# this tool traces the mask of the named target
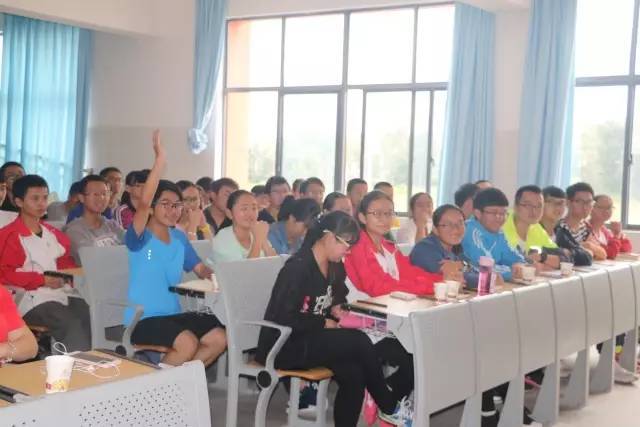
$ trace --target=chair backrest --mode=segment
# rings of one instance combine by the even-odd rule
[[[633,262],[630,266],[631,268],[635,291],[636,299],[636,310],[638,322],[640,323],[640,262]]]
[[[581,276],[585,298],[585,303],[587,323],[587,345],[591,345],[603,342],[609,339],[613,336],[613,318],[611,292],[608,275],[606,270],[600,270],[582,274]]]
[[[515,289],[513,293],[515,300],[519,328],[521,364],[521,373],[527,373],[539,368],[552,364],[555,360],[556,350],[556,325],[551,287],[547,282],[541,284]]]
[[[611,291],[613,310],[613,328],[615,334],[620,334],[632,330],[637,326],[636,309],[636,295],[634,285],[634,280],[631,268],[627,265],[621,265],[607,269],[609,278]]]
[[[397,247],[400,252],[406,256],[409,256],[414,246],[414,244],[408,243],[400,243],[402,244],[397,244]]]
[[[207,260],[212,258],[213,249],[211,240],[195,240],[190,242],[195,251],[198,256],[205,264],[210,265]],[[183,274],[183,281],[197,280],[195,279],[199,278],[192,272],[187,272]]]
[[[44,221],[49,224],[55,228],[59,230],[62,230],[66,224],[66,221]]]
[[[122,324],[124,308],[103,304],[108,300],[117,300],[126,303],[128,299],[128,254],[126,246],[113,246],[109,247],[81,247],[79,253],[85,276],[84,285],[87,290],[86,294],[90,312],[93,348],[113,348],[115,344],[105,338],[105,328]]]
[[[187,426],[210,427],[211,423],[208,393],[204,368],[201,362],[194,361],[175,368],[161,370],[127,379],[119,380],[68,392],[46,395],[32,401],[13,405],[2,409],[2,426],[47,426],[56,425],[79,426],[129,425],[144,426]]]
[[[475,348],[470,303],[459,303],[440,306],[421,311],[412,312],[409,317],[411,322],[414,342],[414,370],[417,376],[414,401],[416,413],[429,414],[471,397],[476,391],[476,377]]]
[[[514,298],[512,292],[506,292],[476,298],[470,301],[475,336],[476,354],[476,367],[478,391],[484,391],[516,378],[520,372],[520,362],[519,335]]]
[[[222,263],[217,266],[216,277],[221,290],[227,317],[227,329],[228,345],[239,351],[245,351],[256,347],[260,328],[245,325],[241,322],[263,320],[266,308],[270,299],[272,290],[279,272],[284,264],[285,258],[279,256],[269,257]]]
[[[565,357],[582,350],[586,349],[586,311],[584,295],[582,288],[581,278],[577,275],[571,277],[555,280],[550,283],[553,299],[556,324],[557,344],[557,356],[560,358]]]

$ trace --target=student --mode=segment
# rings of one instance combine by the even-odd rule
[[[113,166],[103,168],[98,175],[105,179],[108,185],[111,194],[107,208],[108,208],[112,211],[116,209],[120,204],[120,195],[121,197],[123,179],[122,172],[118,168]]]
[[[19,313],[10,293],[2,286],[0,286],[0,369],[4,363],[14,362],[19,362],[31,359],[37,355],[38,347],[37,342],[32,332],[25,324]]]
[[[13,183],[13,196],[20,213],[17,219],[0,231],[0,240],[2,244],[0,255],[0,284],[22,288],[25,292],[17,307],[27,324],[47,326],[54,339],[63,343],[67,351],[88,350],[91,346],[88,306],[83,299],[68,296],[69,288],[61,278],[45,274],[45,272],[62,270],[76,267],[70,252],[70,242],[65,234],[41,220],[45,214],[49,192],[47,183],[42,177],[35,175],[25,175]]]
[[[308,199],[304,199],[294,200],[293,196],[287,196],[281,207],[279,214],[279,221],[270,225],[268,236],[269,241],[277,254],[293,254],[300,248],[303,239],[309,227],[320,213],[320,208],[314,200]]]
[[[259,212],[258,220],[271,224],[277,221],[279,210],[286,196],[290,194],[291,190],[287,180],[283,177],[279,176],[272,176],[266,181],[265,190],[269,195],[270,199],[270,204],[268,208],[260,211]]]
[[[516,249],[526,257],[531,259],[544,269],[558,269],[561,261],[571,261],[557,246],[539,223],[542,218],[544,205],[542,189],[534,185],[528,185],[519,188],[515,195],[514,211],[508,216],[502,229],[509,244],[512,248]]]
[[[431,196],[423,191],[412,196],[409,202],[409,218],[400,227],[397,234],[397,243],[402,243],[415,244],[423,239],[430,233],[432,225],[433,203]]]
[[[473,204],[473,200],[479,189],[477,185],[473,183],[467,183],[460,186],[454,195],[454,199],[455,205],[459,207],[463,212],[465,214],[465,218],[468,219],[472,218],[474,210]]]
[[[614,208],[612,199],[606,195],[597,195],[594,199],[595,203],[588,223],[596,240],[605,249],[608,259],[615,259],[620,253],[631,252],[632,248],[631,242],[622,232],[620,223],[616,221],[610,224],[611,230],[606,227],[605,223],[610,220]]]
[[[211,202],[210,206],[204,210],[205,219],[210,226],[212,233],[214,236],[223,229],[231,225],[231,221],[226,212],[227,202],[230,194],[239,189],[239,185],[231,178],[220,178],[220,179],[213,181],[209,189],[209,198]]]
[[[80,205],[80,200],[81,186],[80,181],[78,181],[71,184],[66,201],[59,201],[51,203],[47,208],[47,221],[62,221],[66,222],[72,211]]]
[[[375,184],[373,189],[376,190],[381,191],[391,198],[393,201],[394,195],[394,188],[389,182],[381,181]]]
[[[65,226],[64,231],[71,241],[71,253],[76,263],[80,266],[79,248],[84,247],[101,247],[121,245],[124,241],[124,230],[113,220],[105,218],[102,214],[110,200],[110,194],[109,185],[105,179],[97,175],[90,175],[83,178],[80,182],[80,202],[84,205],[83,215]]]
[[[409,258],[401,253],[394,244],[385,239],[384,235],[389,232],[394,213],[392,200],[385,194],[379,191],[373,191],[365,196],[361,202],[358,212],[358,216],[361,226],[360,238],[357,244],[352,247],[345,259],[345,266],[348,276],[354,287],[372,297],[389,294],[394,291],[404,291],[420,295],[433,294],[433,284],[442,279],[441,275],[426,272],[410,263]]]
[[[206,220],[201,204],[201,198],[197,186],[190,181],[182,180],[176,183],[177,187],[181,190],[184,206],[180,218],[176,224],[176,228],[184,232],[187,236],[189,240],[209,240],[213,238],[209,225]]]
[[[256,185],[252,187],[251,192],[256,198],[258,202],[258,206],[260,211],[264,209],[268,209],[270,202],[270,197],[266,190],[266,185]]]
[[[202,279],[211,277],[211,271],[199,259],[184,233],[174,228],[183,207],[180,189],[173,183],[159,178],[166,164],[166,154],[159,140],[159,132],[155,131],[153,137],[155,161],[142,190],[131,227],[127,231],[125,239],[129,255],[129,282],[128,297],[130,305],[140,305],[144,307],[144,314],[131,334],[131,341],[136,344],[156,345],[171,348],[162,358],[162,363],[177,366],[191,360],[201,360],[206,367],[214,362],[226,347],[226,337],[223,326],[213,313],[181,312],[178,295],[169,291],[169,287],[177,285],[181,280],[183,271],[192,271]],[[133,317],[133,309],[129,308],[125,311],[124,324],[129,325]]]
[[[214,180],[210,177],[205,176],[198,179],[195,184],[199,191],[201,200],[201,206],[204,210],[209,206],[210,202],[207,192],[207,189],[209,189],[211,184]]]
[[[323,212],[326,214],[335,211],[342,211],[350,215],[353,215],[353,208],[350,200],[347,196],[342,193],[338,192],[332,192],[326,196],[323,205]]]
[[[381,418],[395,425],[408,425],[413,414],[407,409],[406,390],[390,388],[383,375],[382,366],[375,348],[370,339],[361,331],[354,329],[338,328],[338,322],[343,313],[339,306],[346,301],[345,271],[341,261],[351,245],[357,242],[359,234],[357,223],[353,218],[342,212],[333,212],[322,218],[308,233],[301,249],[288,260],[278,275],[265,314],[265,319],[292,328],[293,332],[275,359],[275,367],[279,369],[307,369],[321,366],[332,369],[338,388],[334,403],[334,422],[337,427],[355,427],[361,411],[365,389],[369,392],[379,407]],[[260,333],[256,358],[257,362],[264,363],[278,336],[278,331],[264,327]]]
[[[360,178],[354,178],[349,180],[347,184],[346,191],[347,197],[350,199],[354,215],[357,218],[358,211],[360,202],[368,192],[368,184],[364,179]]]
[[[128,174],[125,179],[125,191],[123,194],[121,201],[121,205],[116,208],[113,214],[113,218],[120,227],[126,230],[132,224],[136,208],[141,196],[142,189],[149,173],[148,168],[147,170],[133,171]]]
[[[493,184],[488,180],[487,180],[481,179],[483,180],[479,180],[474,183],[478,188],[480,190],[482,190],[493,187]]]
[[[18,214],[17,212],[0,210],[0,228],[4,227],[10,223],[16,218]],[[0,173],[0,207],[4,202],[4,201],[7,196],[7,185],[4,179],[4,175]]]
[[[16,180],[25,175],[25,171],[23,167],[19,162],[9,161],[3,164],[0,168],[0,174],[3,180],[6,184],[7,194],[3,202],[0,206],[0,210],[7,211],[18,212],[18,207],[14,204],[12,187],[13,189],[13,184]]]
[[[318,204],[318,206],[322,206],[323,201],[324,197],[325,187],[323,182],[319,178],[315,177],[311,177],[306,180],[301,184],[300,189],[301,197],[315,200]]]
[[[478,272],[474,270],[463,252],[461,244],[465,233],[465,221],[464,214],[460,208],[450,204],[446,204],[437,208],[433,215],[433,227],[429,236],[417,242],[410,254],[410,259],[412,264],[428,272],[445,275],[464,284],[468,287],[473,288],[477,287]]]
[[[521,277],[521,268],[526,262],[524,257],[517,251],[510,247],[501,229],[507,216],[508,201],[503,192],[495,188],[491,188],[478,192],[473,199],[474,217],[467,220],[465,233],[462,243],[463,251],[477,270],[479,266],[479,257],[484,256],[492,258],[495,262],[493,269],[502,276],[504,280],[509,281],[512,277],[517,278]]]
[[[212,241],[213,249],[212,257],[214,264],[245,259],[277,255],[268,240],[269,224],[258,220],[258,211],[256,198],[249,192],[244,190],[237,190],[230,195],[227,202],[227,215],[231,218],[232,226],[221,229]]]
[[[553,186],[548,186],[543,189],[544,206],[543,213],[540,223],[549,236],[577,266],[588,266],[592,264],[592,254],[581,246],[573,237],[571,233],[567,230],[557,226],[560,219],[565,216],[566,208],[566,193],[560,188]]]
[[[568,206],[567,215],[559,221],[558,227],[570,233],[573,238],[586,250],[591,253],[595,260],[604,260],[607,256],[606,250],[602,248],[594,236],[586,219],[588,218],[591,213],[594,202],[594,192],[592,188],[589,184],[583,182],[579,182],[568,187],[566,191]]]
[[[293,196],[296,200],[301,198],[300,188],[301,184],[305,181],[303,180],[305,179],[299,178],[293,181],[291,189],[291,192]]]

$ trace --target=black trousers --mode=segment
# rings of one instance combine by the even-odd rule
[[[387,385],[383,375],[382,365],[375,347],[364,333],[355,329],[342,329],[338,328],[315,331],[297,339],[304,341],[306,351],[294,362],[289,357],[282,359],[279,368],[288,369],[306,369],[321,366],[331,369],[334,374],[334,379],[339,385],[334,404],[334,422],[336,427],[353,427],[357,424],[362,406],[365,388],[367,389],[382,412],[390,414],[395,410],[398,401]]]
[[[86,302],[80,298],[70,297],[66,306],[58,302],[46,302],[38,305],[26,313],[23,317],[26,323],[34,325],[45,326],[49,328],[51,334],[56,341],[62,342],[65,346],[67,352],[78,351],[83,351],[91,349],[91,336],[89,308]]]
[[[390,376],[386,378],[386,382],[391,389],[396,400],[399,401],[408,396],[413,391],[414,385],[414,379],[413,358],[411,354],[406,351],[402,345],[397,339],[390,338],[386,338],[376,343],[374,346],[379,357],[383,363],[392,366],[397,367],[397,370]]]

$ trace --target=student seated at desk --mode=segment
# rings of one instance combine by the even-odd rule
[[[397,234],[397,243],[402,244],[408,244],[415,245],[430,234],[432,227],[433,203],[431,196],[423,191],[415,194],[410,198],[409,205],[409,217],[400,227]]]
[[[159,140],[159,132],[155,130],[153,141],[155,162],[142,191],[132,225],[127,231],[125,239],[129,256],[129,282],[128,297],[130,305],[140,305],[144,307],[144,314],[132,333],[131,340],[134,344],[163,346],[171,349],[163,357],[162,362],[172,365],[180,365],[187,361],[199,359],[207,366],[214,362],[226,347],[226,334],[222,325],[214,314],[192,312],[182,313],[177,294],[170,292],[169,288],[180,283],[183,271],[193,271],[200,279],[209,278],[212,272],[200,260],[183,232],[174,228],[183,207],[181,192],[173,182],[159,179],[166,162],[166,154]],[[130,325],[134,314],[133,308],[125,310],[124,325]]]
[[[113,214],[113,218],[120,227],[126,230],[131,225],[141,194],[142,189],[149,173],[148,169],[145,170],[133,171],[128,174],[125,179],[125,191],[122,196],[121,203],[115,210]]]
[[[243,190],[237,190],[229,196],[227,204],[227,215],[232,219],[232,226],[220,230],[212,241],[213,249],[212,259],[215,265],[222,262],[238,261],[243,259],[277,255],[268,240],[269,224],[258,220],[258,207],[256,199],[250,192]]]
[[[17,212],[19,210],[14,201],[12,187],[13,189],[13,184],[16,180],[25,175],[25,171],[23,167],[20,163],[12,161],[6,161],[0,168],[0,176],[2,176],[2,182],[6,183],[7,194],[0,206],[0,210],[4,211]]]
[[[466,229],[462,243],[463,251],[477,270],[479,266],[479,257],[484,256],[492,258],[495,262],[494,271],[501,275],[504,280],[509,281],[512,277],[517,278],[521,277],[521,268],[526,262],[524,256],[510,247],[501,229],[506,220],[507,214],[508,201],[503,192],[495,188],[488,188],[477,193],[473,201],[473,208],[474,216],[466,222]]]
[[[81,192],[80,185],[80,181],[76,181],[70,186],[66,201],[58,201],[50,203],[47,209],[47,221],[60,221],[66,223],[70,212],[80,205],[80,198],[79,196]]]
[[[227,205],[230,194],[239,189],[238,185],[232,178],[223,177],[212,182],[208,190],[209,199],[211,203],[204,211],[204,216],[210,227],[212,234],[215,235],[224,228],[231,226],[231,221],[227,214]]]
[[[213,237],[210,227],[206,220],[201,204],[200,194],[196,185],[190,181],[186,180],[182,180],[175,183],[182,192],[184,204],[184,208],[177,224],[176,228],[184,232],[187,236],[189,240],[211,240]]]
[[[343,313],[339,305],[346,301],[345,271],[341,260],[348,250],[359,238],[358,225],[353,218],[342,212],[334,212],[325,216],[308,232],[301,249],[287,261],[277,277],[265,315],[265,319],[292,328],[292,333],[275,359],[275,367],[281,369],[308,369],[322,366],[331,369],[339,388],[334,401],[334,424],[339,427],[356,427],[366,388],[379,407],[381,418],[396,425],[406,425],[402,422],[411,418],[412,413],[406,408],[406,391],[395,388],[385,380],[379,357],[374,346],[366,334],[359,330],[338,328],[338,322]],[[256,356],[257,362],[264,363],[279,334],[277,330],[262,327],[260,334]]]
[[[272,176],[267,181],[265,185],[265,191],[269,196],[269,206],[266,208],[259,211],[258,220],[266,222],[269,224],[276,222],[278,217],[279,211],[285,198],[291,193],[291,189],[287,180],[281,176]]]
[[[353,246],[345,258],[345,266],[349,280],[359,290],[372,297],[385,295],[395,291],[404,291],[420,295],[433,294],[433,284],[442,279],[441,275],[427,272],[411,264],[408,257],[402,254],[395,245],[384,238],[385,234],[389,232],[394,214],[394,206],[392,200],[384,193],[380,191],[373,191],[366,195],[359,204],[358,217],[361,224],[360,237],[357,244]]]
[[[348,214],[353,216],[353,208],[351,204],[351,200],[344,194],[339,192],[332,192],[326,196],[322,206],[324,214],[336,211],[342,211]]]
[[[610,229],[606,227],[605,223],[610,220],[614,209],[613,201],[608,195],[598,195],[594,197],[595,203],[592,210],[589,222],[593,235],[600,245],[605,249],[608,259],[615,259],[621,253],[626,253],[632,251],[631,241],[623,234],[620,222],[614,221],[610,223]]]
[[[348,181],[346,189],[346,196],[350,199],[354,216],[357,220],[359,206],[361,201],[368,192],[368,184],[364,179],[360,178],[353,178]]]
[[[71,253],[76,263],[80,265],[79,248],[84,247],[101,247],[122,245],[124,241],[124,230],[113,220],[106,218],[102,214],[110,200],[110,193],[108,185],[105,179],[98,175],[89,175],[80,180],[80,200],[84,207],[82,215],[65,226],[64,231],[71,241]]]
[[[293,254],[300,248],[305,234],[310,226],[320,213],[320,208],[315,200],[303,198],[296,201],[292,196],[287,196],[281,207],[279,214],[278,222],[271,224],[269,228],[268,238],[270,243],[277,254]]]
[[[10,223],[14,221],[18,214],[17,212],[8,211],[0,210],[0,228],[4,227]],[[4,202],[4,201],[7,196],[7,183],[5,182],[4,175],[0,173],[0,207]]]
[[[19,362],[31,359],[36,356],[38,348],[36,340],[32,332],[25,324],[19,313],[10,293],[2,286],[0,286],[0,367],[5,363],[13,361]]]
[[[476,195],[480,190],[480,189],[476,184],[472,183],[465,183],[458,188],[454,194],[455,205],[459,207],[463,212],[467,220],[473,217],[473,201]]]
[[[14,201],[20,210],[18,218],[0,231],[0,242],[4,243],[0,257],[0,284],[22,288],[25,292],[18,304],[19,311],[28,324],[48,327],[54,339],[63,343],[67,351],[86,350],[91,347],[89,312],[87,304],[80,298],[68,296],[70,289],[62,278],[43,274],[48,271],[55,271],[77,267],[70,254],[70,243],[67,236],[40,219],[45,215],[49,191],[47,183],[42,177],[35,175],[25,175],[13,184]]]

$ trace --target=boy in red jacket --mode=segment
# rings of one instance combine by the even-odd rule
[[[18,308],[26,323],[48,327],[55,340],[63,343],[68,351],[85,350],[91,347],[88,306],[82,299],[69,296],[70,287],[60,278],[42,274],[47,271],[55,271],[76,267],[70,252],[70,243],[66,235],[41,220],[46,212],[49,191],[47,183],[42,177],[35,175],[25,175],[14,182],[13,189],[14,201],[19,210],[19,215],[15,220],[0,231],[0,284],[25,289],[24,294],[18,304]]]

